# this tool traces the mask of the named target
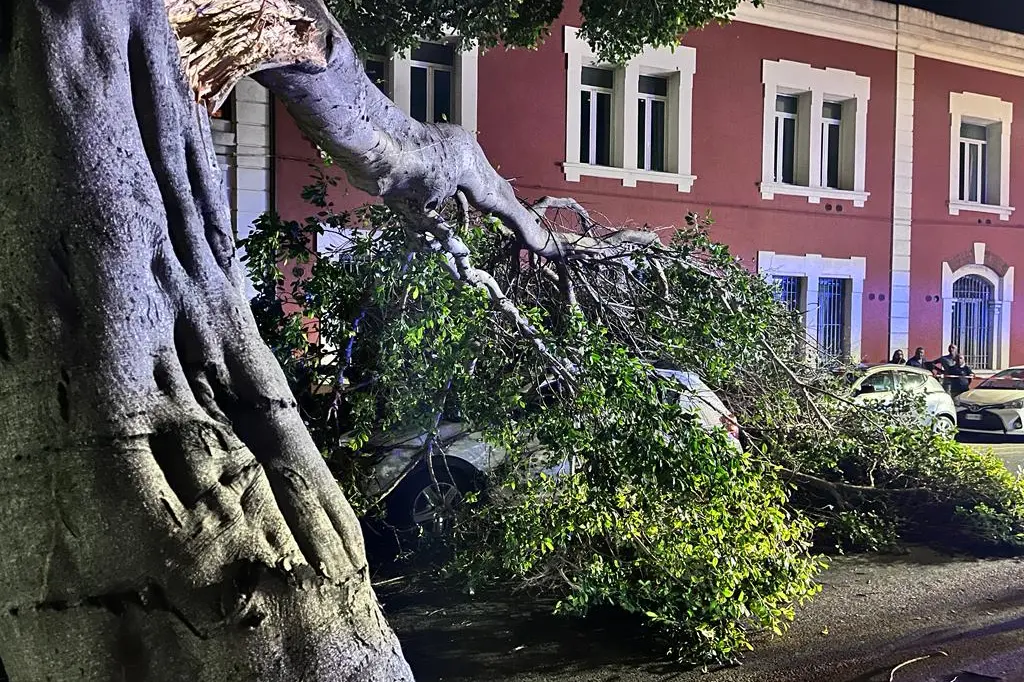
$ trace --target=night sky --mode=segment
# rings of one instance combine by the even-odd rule
[[[988,26],[1024,33],[1024,0],[899,0],[885,0],[893,3],[920,8],[939,14]]]

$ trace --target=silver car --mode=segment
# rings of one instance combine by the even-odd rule
[[[987,434],[1024,435],[1024,373],[1024,367],[1014,367],[1002,371],[985,380],[976,388],[960,394],[956,400],[958,422],[960,431]]]
[[[853,385],[854,403],[866,406],[876,403],[887,403],[893,400],[897,392],[904,392],[924,398],[925,412],[919,416],[923,422],[930,425],[938,432],[951,434],[957,427],[957,413],[953,400],[929,371],[904,365],[885,364],[872,367],[854,381]]]
[[[487,478],[507,457],[505,451],[486,442],[480,432],[472,432],[463,424],[443,421],[439,425],[434,456],[424,462],[423,449],[427,441],[427,434],[420,432],[408,432],[371,440],[369,446],[381,455],[365,488],[372,497],[385,500],[387,521],[398,530],[405,531],[419,527],[432,532],[440,532],[451,519],[451,511],[462,501],[464,493],[482,490]],[[719,397],[694,373],[674,370],[655,370],[661,375],[678,383],[679,391],[670,390],[664,399],[679,404],[698,418],[702,426],[709,430],[720,428],[726,431],[734,447],[741,451],[738,423]],[[537,471],[556,476],[571,471],[572,462],[565,460],[552,467],[538,467]]]

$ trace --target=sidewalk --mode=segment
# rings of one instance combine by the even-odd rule
[[[385,586],[378,590],[389,620],[395,628],[419,682],[485,680],[489,682],[691,682],[888,682],[967,682],[1024,682],[1024,561],[1008,559],[980,560],[949,557],[919,549],[906,556],[839,558],[821,578],[824,591],[798,613],[795,623],[784,637],[760,638],[742,666],[706,673],[663,662],[634,622],[622,615],[598,616],[585,622],[555,618],[541,605],[506,597],[479,597],[418,587]],[[890,673],[899,664],[931,654],[930,658],[909,663]]]

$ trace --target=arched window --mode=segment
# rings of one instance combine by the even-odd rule
[[[952,332],[950,341],[958,346],[968,367],[988,369],[995,368],[994,355],[994,342],[996,335],[995,294],[994,285],[981,276],[974,274],[968,274],[954,281],[951,328]]]

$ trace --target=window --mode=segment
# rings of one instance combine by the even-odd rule
[[[795,276],[785,275],[773,277],[776,285],[776,300],[792,313],[799,313],[803,307],[803,295],[804,283],[803,278]]]
[[[961,210],[998,214],[1002,220],[1008,220],[1014,210],[1009,201],[1010,128],[1012,121],[1012,104],[990,96],[967,93],[950,93],[951,130],[950,141],[950,191],[949,210],[951,215],[959,215]]]
[[[566,61],[566,146],[563,170],[566,181],[579,182],[583,176],[620,180],[624,187],[635,187],[638,182],[673,184],[682,192],[689,192],[695,179],[691,172],[692,82],[696,67],[696,54],[693,48],[682,46],[646,50],[623,65],[603,65],[584,39],[578,38],[578,29],[566,26],[564,30]]]
[[[898,388],[903,391],[915,393],[926,392],[932,392],[933,385],[929,384],[927,375],[921,374],[915,372],[901,371],[897,373],[898,383]],[[938,389],[941,390],[941,385]]]
[[[824,102],[822,109],[821,150],[821,186],[836,189],[852,189],[852,187],[840,187],[840,136],[842,120],[842,104],[835,102]]]
[[[822,198],[851,201],[855,207],[862,207],[870,195],[865,189],[867,110],[870,94],[870,79],[852,72],[829,68],[819,69],[797,62],[764,60],[762,64],[764,89],[764,118],[761,193],[763,199],[774,199],[776,193],[806,197],[809,203],[819,203]]]
[[[431,43],[421,43],[419,47],[412,50],[410,68],[411,87],[410,102],[410,115],[415,119],[422,122],[452,122],[452,80],[455,57],[453,46]]]
[[[774,151],[775,159],[775,166],[774,181],[778,183],[793,184],[795,180],[795,160],[797,115],[798,101],[796,97],[783,95],[777,95],[776,101]]]
[[[941,345],[956,344],[971,367],[976,370],[998,370],[1010,366],[1011,330],[1011,317],[1014,295],[1015,268],[1006,264],[1002,259],[988,251],[985,243],[975,242],[972,248],[955,256],[956,270],[947,262],[942,264],[941,283],[943,314]]]
[[[993,342],[995,334],[994,295],[994,286],[979,275],[967,275],[956,280],[953,285],[952,329],[951,342],[959,347],[967,365],[973,368],[988,369],[993,368]]]
[[[667,79],[658,77],[640,75],[639,81],[637,150],[638,154],[637,167],[644,170],[665,171],[666,114],[668,85]]]
[[[388,62],[385,58],[378,56],[371,56],[364,60],[365,71],[368,77],[385,95],[390,96],[390,85],[388,77]]]
[[[792,255],[779,254],[771,251],[759,251],[757,257],[757,271],[776,285],[776,298],[788,308],[797,311],[799,322],[803,324],[807,340],[806,349],[810,354],[816,347],[818,351],[811,359],[824,364],[830,364],[836,360],[860,359],[863,313],[863,285],[866,273],[866,261],[864,257],[838,258],[825,258],[818,254]]]
[[[891,393],[895,391],[895,376],[894,372],[888,371],[881,371],[866,376],[861,383],[861,391],[866,386],[870,386],[874,389],[873,393]]]
[[[960,144],[959,165],[960,185],[959,200],[964,201],[987,203],[986,195],[987,133],[985,126],[962,122],[960,132]]]
[[[817,335],[819,363],[825,365],[837,364],[848,359],[847,340],[848,336],[846,306],[846,280],[833,277],[819,278],[818,287]]]
[[[418,121],[430,123],[450,122],[458,124],[475,134],[477,123],[478,51],[476,47],[460,52],[451,41],[435,42],[423,42],[408,52],[394,53],[388,60],[373,55],[364,61],[367,74],[381,90],[390,96],[397,107]]]
[[[582,73],[580,135],[580,162],[605,166],[610,165],[611,138],[612,132],[611,113],[613,86],[613,72],[607,69],[584,67]]]

